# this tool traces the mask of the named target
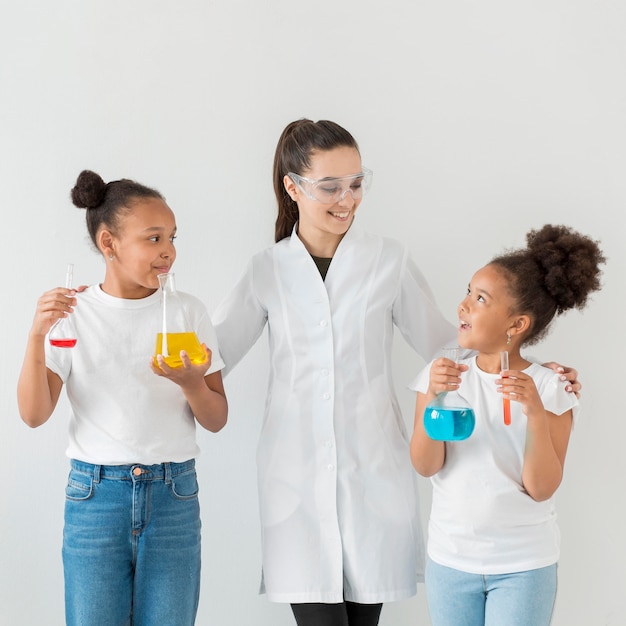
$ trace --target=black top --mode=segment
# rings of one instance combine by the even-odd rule
[[[326,258],[318,257],[311,255],[324,281],[332,259],[333,258]]]

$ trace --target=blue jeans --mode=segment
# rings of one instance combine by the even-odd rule
[[[428,559],[426,566],[425,579],[429,610],[433,626],[548,626],[551,620],[557,588],[557,564],[537,569],[514,573],[495,575],[483,575],[467,573],[440,565]]]
[[[65,519],[63,538],[63,557],[65,586],[66,622],[68,626],[153,626],[157,625],[189,626],[194,624],[199,599],[200,579],[200,523],[197,480],[194,461],[146,466],[136,465],[100,466],[72,460],[66,492]]]

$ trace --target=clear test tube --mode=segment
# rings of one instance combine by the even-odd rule
[[[64,348],[73,348],[77,342],[77,337],[73,322],[70,314],[68,317],[60,318],[51,328],[48,335],[50,344],[55,347]],[[66,289],[72,289],[73,277],[73,271],[74,267],[73,263],[69,263],[67,267],[65,285]]]

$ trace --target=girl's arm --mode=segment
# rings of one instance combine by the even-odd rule
[[[32,428],[38,427],[47,421],[55,409],[63,384],[59,376],[46,367],[44,343],[47,333],[55,322],[71,313],[76,300],[73,296],[77,291],[64,288],[56,288],[43,294],[38,301],[35,315],[29,335],[25,356],[18,381],[17,394],[19,412],[23,421]]]
[[[572,411],[569,410],[559,416],[545,410],[533,379],[520,371],[510,370],[502,381],[502,390],[504,397],[520,402],[527,419],[526,441],[522,474],[522,482],[528,494],[536,501],[547,500],[555,493],[562,480],[565,460],[572,426]]]
[[[30,334],[28,342],[25,357],[19,378],[17,392],[19,413],[23,421],[32,428],[38,427],[47,421],[52,414],[57,403],[63,384],[59,376],[47,368],[45,362],[44,346],[45,336],[39,336]]]
[[[458,387],[461,381],[460,372],[467,370],[467,365],[459,364],[445,358],[440,358],[432,362],[430,370],[429,386],[426,394],[418,392],[417,396],[414,425],[414,429],[410,444],[411,459],[414,467],[419,474],[426,477],[432,476],[442,468],[445,461],[445,442],[432,440],[425,431],[423,421],[424,412],[427,406],[438,394]]]
[[[429,477],[435,474],[442,468],[445,461],[445,442],[441,441],[435,441],[428,436],[424,428],[423,421],[424,410],[429,402],[433,400],[436,394],[423,394],[418,391],[415,412],[414,429],[410,444],[410,452],[413,465],[416,471],[421,475],[425,477]]]
[[[199,424],[204,428],[212,432],[217,432],[223,428],[227,421],[228,407],[222,379],[221,372],[217,371],[204,377],[203,385],[194,386],[187,388],[182,388],[191,409]]]
[[[559,416],[544,410],[542,415],[534,419],[528,419],[527,436],[522,479],[525,489],[534,500],[541,501],[550,498],[556,491],[562,480],[565,460],[572,424],[572,411],[570,410]]]
[[[223,428],[227,421],[228,407],[221,374],[219,371],[204,375],[211,362],[211,352],[206,345],[202,344],[206,357],[205,361],[199,364],[192,364],[186,352],[181,351],[182,367],[170,368],[161,355],[157,357],[160,367],[156,367],[151,359],[150,366],[155,374],[167,378],[180,386],[193,414],[200,425],[211,432],[217,432]]]

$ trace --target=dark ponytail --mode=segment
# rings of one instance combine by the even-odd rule
[[[312,154],[316,151],[327,151],[339,147],[352,147],[358,150],[358,146],[355,140],[349,132],[334,122],[323,120],[316,122],[306,119],[300,119],[289,124],[283,131],[278,142],[275,153],[273,169],[273,180],[278,209],[278,213],[275,225],[275,241],[277,242],[291,235],[294,226],[298,219],[298,208],[285,189],[283,181],[285,175],[289,172],[301,175],[310,167],[310,161]]]

